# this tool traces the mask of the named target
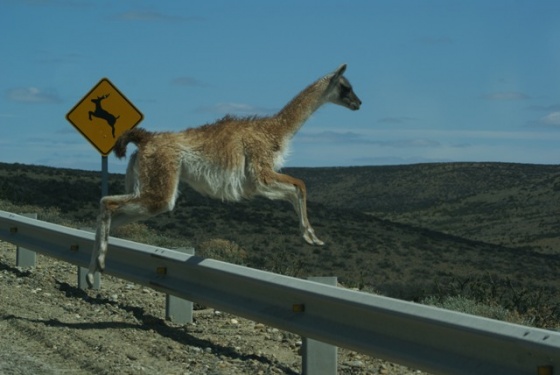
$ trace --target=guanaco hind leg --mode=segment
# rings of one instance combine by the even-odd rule
[[[105,259],[107,254],[110,229],[122,225],[151,217],[164,212],[172,210],[176,199],[175,193],[166,197],[160,197],[155,202],[142,196],[129,195],[109,196],[102,198],[101,203],[101,211],[99,216],[93,251],[86,280],[90,288],[93,286],[95,272],[103,272],[105,269]]]

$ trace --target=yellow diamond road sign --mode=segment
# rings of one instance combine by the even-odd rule
[[[125,131],[133,128],[141,122],[143,118],[142,114],[107,78],[103,78],[97,85],[76,104],[66,116],[67,120],[104,156],[108,155],[113,148],[119,136]]]

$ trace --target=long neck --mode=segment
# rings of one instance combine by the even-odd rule
[[[278,121],[275,121],[275,126],[279,128],[278,131],[291,138],[301,127],[310,116],[321,106],[325,103],[325,96],[326,82],[324,79],[320,79],[306,88],[294,98],[275,116]]]

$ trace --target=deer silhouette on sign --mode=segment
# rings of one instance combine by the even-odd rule
[[[108,94],[101,96],[97,97],[97,99],[90,99],[95,105],[95,111],[89,111],[89,120],[92,121],[92,116],[105,120],[112,130],[112,135],[115,139],[115,124],[117,120],[120,116],[115,116],[103,109],[100,102],[110,96]]]

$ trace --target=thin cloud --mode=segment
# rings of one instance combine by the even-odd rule
[[[359,142],[363,140],[363,135],[353,132],[347,131],[349,132],[322,131],[324,132],[314,133],[302,132],[297,135],[298,141],[309,142],[332,142],[336,143],[343,142]]]
[[[74,63],[78,62],[84,58],[84,56],[76,53],[69,53],[60,55],[50,56],[50,51],[40,51],[44,56],[37,58],[36,62],[40,63],[53,64],[57,64]]]
[[[560,126],[560,111],[556,111],[558,112],[553,112],[541,118],[541,121],[545,124],[549,125]]]
[[[552,105],[532,105],[528,107],[528,109],[533,110],[540,111],[544,111],[548,112],[551,111],[560,111],[560,104],[554,104]]]
[[[387,117],[380,119],[377,121],[378,123],[393,124],[403,124],[415,120],[415,118],[404,116],[399,116],[395,117]]]
[[[560,128],[560,111],[557,111],[549,113],[547,115],[543,116],[537,120],[530,123],[528,124],[530,125],[540,127],[556,128]]]
[[[319,133],[309,133],[303,132],[297,136],[297,140],[301,142],[313,143],[320,142],[341,144],[339,143],[360,144],[366,144],[380,147],[397,148],[436,148],[441,146],[440,142],[432,140],[420,138],[389,140],[375,140],[369,139],[366,135],[349,131],[347,132],[324,131]]]
[[[536,141],[553,141],[560,140],[560,133],[556,133],[554,134],[548,131],[522,130],[507,130],[503,131],[495,130],[441,130],[419,129],[421,130],[410,131],[409,134],[417,134],[417,131],[424,135],[428,135],[433,138],[444,139],[460,138],[463,142],[467,140],[500,141],[499,142],[515,141],[520,140],[525,141],[529,140]],[[531,125],[535,125],[537,121],[533,121]]]
[[[440,37],[428,36],[426,37],[421,37],[416,39],[415,41],[420,44],[427,45],[435,46],[436,45],[446,45],[453,44],[454,42],[453,38],[445,37],[446,36]]]
[[[25,88],[14,88],[6,90],[6,96],[9,100],[17,102],[28,103],[59,103],[63,101],[60,98],[56,93],[49,91],[45,91],[35,87],[29,87]]]
[[[436,148],[442,146],[439,142],[431,140],[425,139],[411,139],[407,140],[401,140],[379,141],[375,141],[371,143],[381,146],[395,148]]]
[[[195,113],[210,113],[222,115],[229,114],[252,115],[265,115],[270,114],[275,112],[275,110],[271,109],[253,106],[248,104],[238,103],[218,103],[214,105],[210,106],[202,106],[195,109]]]
[[[510,91],[508,92],[500,92],[490,93],[483,96],[484,99],[496,101],[507,101],[524,100],[532,98],[528,95],[520,92],[514,91]]]
[[[64,147],[63,150],[91,150],[91,145],[86,140],[82,138],[83,142],[76,142],[76,138],[80,138],[79,132],[69,126],[70,133],[62,133],[56,132],[54,134],[37,134],[26,137],[22,140],[25,144],[33,146],[35,150],[52,149],[52,147]]]
[[[16,2],[22,2],[29,6],[43,6],[74,7],[90,7],[93,5],[86,2],[78,0],[25,0],[23,1],[19,0]],[[13,1],[14,3],[17,1]]]
[[[165,14],[155,11],[150,11],[132,10],[119,14],[117,17],[120,19],[128,21],[156,22],[164,21],[165,22],[170,21],[175,22],[198,21],[202,19],[198,17],[184,17],[172,15]]]
[[[209,87],[209,85],[196,79],[192,77],[186,76],[182,76],[184,77],[178,77],[173,79],[171,82],[174,85],[182,86],[195,87]]]
[[[76,134],[76,129],[72,126],[68,126],[63,128],[59,128],[53,132],[55,133],[53,134],[64,135],[72,135]]]

